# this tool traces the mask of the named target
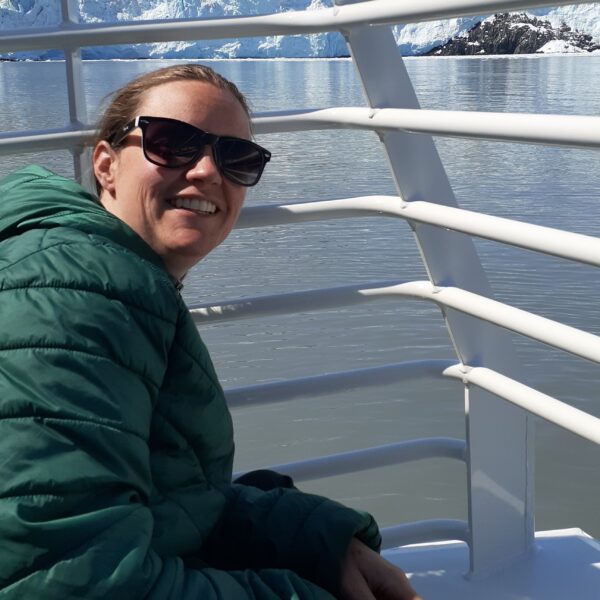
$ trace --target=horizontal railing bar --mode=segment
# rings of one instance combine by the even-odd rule
[[[324,289],[272,295],[227,301],[217,304],[208,304],[190,305],[189,310],[194,321],[199,324],[209,321],[223,321],[281,314],[287,314],[329,309],[345,305],[352,305],[371,301],[374,294],[383,297],[393,294],[395,282],[378,282],[367,286],[353,285]]]
[[[341,30],[368,23],[375,25],[415,22],[505,11],[520,10],[524,8],[589,3],[593,1],[554,0],[550,2],[541,0],[457,0],[451,3],[446,0],[405,0],[401,3],[387,0],[370,0],[372,1],[310,11],[292,11],[258,16],[205,19],[154,20],[116,24],[62,24],[59,28],[25,29],[3,33],[0,43],[0,52],[35,50],[53,48],[73,48],[105,45],[250,37],[271,35],[290,35]]]
[[[600,364],[600,337],[595,335],[532,313],[462,289],[451,287],[435,288],[428,282],[412,282],[411,287],[421,286],[422,290],[422,297],[430,300],[445,308],[451,308],[485,321],[520,334],[583,358]],[[414,297],[416,290],[405,289],[403,293]]]
[[[600,337],[468,291],[453,287],[435,287],[428,281],[412,281],[401,283],[374,283],[367,285],[354,285],[230,301],[215,305],[202,305],[191,308],[192,317],[198,323],[208,320],[224,320],[303,312],[356,304],[387,297],[399,297],[428,300],[443,308],[453,309],[531,338],[583,358],[600,363]]]
[[[381,529],[382,541],[382,549],[386,550],[405,545],[443,541],[459,540],[470,544],[470,535],[468,523],[466,521],[450,519],[436,519],[422,521],[384,528]]]
[[[457,362],[454,360],[430,359],[432,360],[418,360],[348,371],[332,373],[284,381],[273,382],[224,390],[228,406],[232,408],[260,405],[276,402],[289,401],[296,398],[301,397],[331,394],[352,389],[379,386],[397,382],[430,377],[442,377],[443,371]]]
[[[364,449],[334,454],[313,459],[261,467],[288,475],[296,482],[318,479],[352,473],[382,467],[435,458],[448,458],[466,462],[466,443],[461,439],[439,437],[419,439],[388,444]],[[241,472],[234,474],[234,479],[244,473]]]
[[[93,129],[76,130],[69,127],[43,130],[37,130],[13,132],[4,132],[0,133],[0,156],[12,155],[18,153],[35,152],[62,149],[66,150],[92,143],[95,133]]]
[[[445,370],[444,375],[460,380],[467,384],[473,384],[494,394],[542,418],[595,443],[600,445],[600,419],[555,398],[523,384],[490,369],[482,367],[469,368],[462,365],[454,365]]]
[[[290,204],[256,206],[244,208],[235,227],[250,228],[328,219],[379,216],[399,217],[413,223],[429,224],[486,239],[594,266],[600,266],[600,238],[532,224],[423,201],[403,202],[398,196],[366,196],[346,199]]]
[[[326,109],[260,113],[253,118],[253,130],[259,134],[319,129],[346,128],[382,131],[404,130],[408,132],[443,136],[493,140],[497,141],[540,144],[582,148],[600,148],[600,118],[595,116],[461,111],[440,111],[416,109],[376,109],[353,107],[337,107]],[[94,130],[89,128],[78,131],[65,128],[0,134],[0,154],[53,149],[66,145],[91,143],[94,137]]]
[[[320,129],[345,128],[383,131],[402,131],[446,137],[456,137],[493,140],[497,141],[551,145],[585,148],[600,148],[600,116],[570,115],[439,110],[348,107],[336,107],[323,109],[255,114],[253,130],[260,134]]]
[[[402,210],[402,216],[413,223],[433,225],[459,232],[529,250],[594,266],[600,266],[600,239],[596,237],[485,214],[423,201],[404,203]]]
[[[600,443],[600,419],[590,415],[563,402],[491,370],[483,367],[467,367],[455,364],[455,360],[431,359],[433,360],[412,361],[369,368],[309,377],[298,379],[236,388],[225,390],[227,401],[230,408],[236,408],[291,400],[301,397],[331,394],[350,389],[384,385],[417,378],[446,376],[479,386],[549,421],[596,443]]]

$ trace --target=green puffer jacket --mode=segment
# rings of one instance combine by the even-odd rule
[[[330,599],[338,581],[340,561],[353,534],[375,548],[380,538],[373,518],[320,497],[282,488],[265,493],[253,487],[231,484],[233,448],[231,421],[212,363],[183,302],[157,256],[132,230],[101,208],[80,186],[34,165],[0,180],[0,598],[65,600],[70,598],[242,600],[251,599]]]

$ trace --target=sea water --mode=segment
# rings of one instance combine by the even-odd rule
[[[438,308],[418,301],[390,299],[362,306],[201,326],[224,388],[417,359],[456,358]],[[183,295],[189,304],[372,281],[426,279],[411,230],[402,221],[380,218],[363,218],[233,232],[226,242],[190,272]],[[464,399],[460,383],[441,380],[404,383],[234,411],[238,470],[427,436],[464,437]],[[599,237],[600,233],[600,155],[598,151],[436,138],[436,144],[461,207]],[[599,115],[600,56],[551,57],[425,58],[406,60],[422,108]],[[397,193],[380,143],[373,132],[329,131],[263,135],[257,139],[274,153],[261,184],[249,192],[248,205],[341,198],[360,195]],[[497,299],[600,335],[600,273],[595,269],[478,239],[476,246]],[[382,525],[429,518],[467,518],[465,465],[447,460],[432,460],[306,483],[301,487],[374,512]],[[543,529],[578,526],[599,538],[600,448],[541,420],[536,425],[536,528]],[[256,112],[284,109],[363,105],[362,93],[351,61],[214,61],[210,65],[239,84]],[[0,68],[0,130],[61,127],[67,118],[63,63],[1,63]],[[523,366],[525,383],[600,417],[600,367],[514,335],[515,349]],[[161,61],[85,63],[85,86],[92,119],[105,94],[136,75],[172,62]],[[3,157],[0,175],[32,159],[68,176],[73,173],[68,152],[47,152],[29,156]]]

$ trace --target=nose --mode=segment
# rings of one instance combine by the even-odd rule
[[[221,175],[214,158],[212,147],[208,145],[204,147],[202,154],[198,158],[186,171],[186,177],[190,180],[194,180],[201,179],[213,183],[221,183]]]

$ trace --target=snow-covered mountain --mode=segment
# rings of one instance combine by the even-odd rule
[[[136,45],[84,50],[84,58],[102,58],[167,57],[171,58],[246,57],[334,57],[347,55],[347,50],[341,35],[335,33],[299,36],[276,36],[235,40],[212,40],[196,42],[176,42],[147,45]],[[175,18],[208,18],[264,14],[295,10],[317,10],[331,5],[331,0],[82,0],[78,0],[82,21],[100,23]],[[410,25],[399,25],[394,28],[394,34],[401,52],[406,56],[422,54],[454,37],[464,34],[489,14],[467,18],[461,18]],[[31,27],[43,27],[58,23],[60,19],[60,0],[0,0],[0,32]],[[600,3],[532,10],[528,13],[545,19],[558,28],[563,22],[572,28],[591,35],[595,41],[600,42]],[[18,57],[39,58],[51,58],[60,56],[54,51],[22,54]]]
[[[549,21],[523,13],[504,14],[494,15],[478,23],[465,34],[453,38],[445,44],[435,47],[426,53],[430,55],[474,55],[552,53],[600,53],[600,44],[593,40],[590,34],[574,31],[564,23],[558,28],[552,27]]]
[[[423,54],[435,47],[443,44],[451,39],[464,35],[479,22],[492,16],[490,14],[464,18],[460,18],[409,25],[395,27],[395,36],[401,52],[406,56]],[[600,3],[594,3],[559,7],[555,8],[533,9],[526,11],[528,15],[539,17],[550,22],[553,27],[560,28],[564,22],[574,30],[589,34],[596,42],[600,42]]]

